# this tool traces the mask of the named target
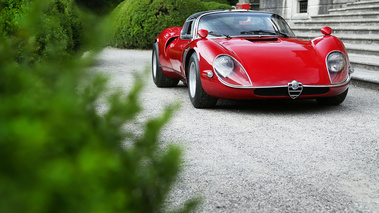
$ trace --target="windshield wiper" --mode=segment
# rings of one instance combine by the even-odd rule
[[[209,31],[208,34],[211,35],[219,37],[223,36],[220,34],[218,34],[213,31]]]
[[[227,40],[228,39],[231,39],[231,36],[226,34],[218,34],[212,31],[209,31],[208,34],[218,37],[220,37],[225,36]]]

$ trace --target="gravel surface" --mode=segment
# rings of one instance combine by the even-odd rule
[[[196,109],[192,107],[188,97],[187,87],[181,84],[175,88],[156,88],[149,72],[146,76],[146,84],[140,99],[145,111],[136,119],[137,126],[151,117],[160,115],[165,106],[172,103],[180,103],[181,107],[161,135],[162,144],[175,143],[184,149],[184,169],[168,201],[171,206],[178,206],[188,199],[198,196],[203,197],[203,202],[197,212],[379,212],[379,92],[351,86],[346,101],[339,106],[331,107],[320,106],[314,100],[242,101],[220,100],[215,109]],[[110,87],[118,87],[126,91],[132,87],[134,74],[143,72],[145,68],[151,68],[151,51],[125,50],[107,48],[98,56],[98,61],[92,70],[103,73],[111,78]],[[99,106],[99,110],[105,110],[105,106]]]

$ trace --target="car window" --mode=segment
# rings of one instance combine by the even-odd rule
[[[187,20],[183,26],[181,33],[181,38],[184,39],[191,39],[193,38],[192,34],[193,28],[193,20],[189,20],[188,22]]]
[[[295,35],[289,26],[283,18],[277,15],[273,15],[271,19],[275,28],[277,28],[276,30],[289,36],[290,37],[295,37]]]
[[[294,36],[291,30],[283,19],[279,16],[273,16],[269,14],[245,13],[218,13],[206,15],[202,17],[199,21],[198,29],[204,29],[208,30],[210,37],[229,36],[242,36],[246,35],[251,36],[271,36],[275,35],[283,36],[282,33],[289,37]]]

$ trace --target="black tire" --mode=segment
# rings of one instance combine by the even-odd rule
[[[338,105],[342,103],[345,99],[347,95],[348,91],[348,89],[347,88],[344,92],[336,96],[331,97],[321,98],[316,99],[319,104],[326,105]]]
[[[177,85],[179,81],[178,79],[171,78],[166,76],[162,71],[161,67],[160,66],[157,48],[157,44],[156,43],[153,47],[152,58],[152,74],[153,80],[157,87],[172,87],[177,86]]]
[[[187,77],[188,85],[189,97],[191,101],[191,102],[195,108],[210,108],[215,106],[217,102],[218,99],[210,96],[205,92],[202,86],[200,78],[200,75],[198,59],[196,53],[192,54],[187,67],[187,71],[188,75]]]

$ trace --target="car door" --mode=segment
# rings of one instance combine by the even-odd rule
[[[193,38],[194,20],[187,20],[185,24],[183,26],[180,37],[171,42],[171,43],[168,48],[168,54],[171,62],[172,68],[183,76],[185,76],[185,70],[181,70],[181,65],[183,61],[183,54],[184,50],[188,47]]]

